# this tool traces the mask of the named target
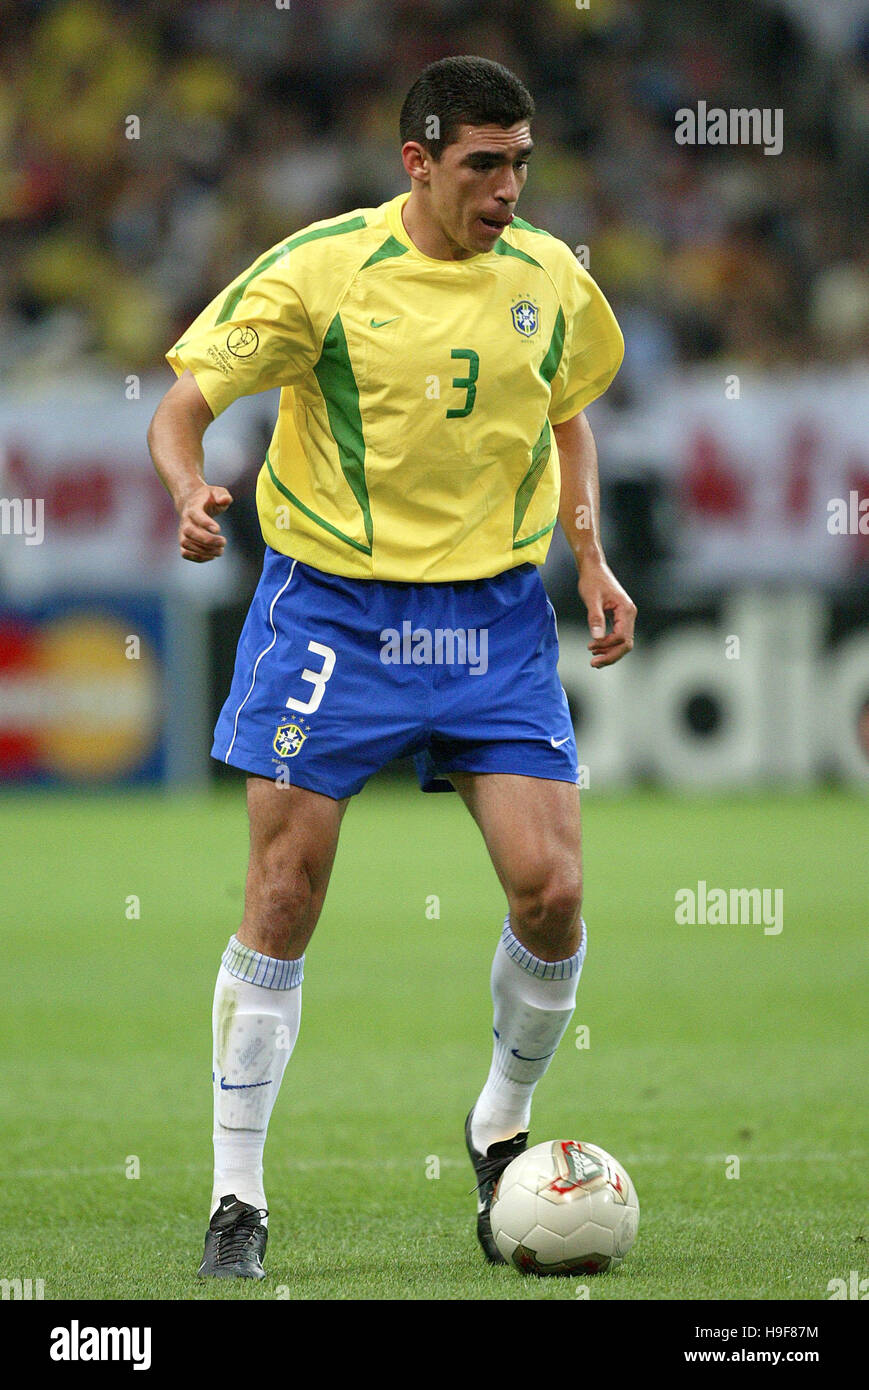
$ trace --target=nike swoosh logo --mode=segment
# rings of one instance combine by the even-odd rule
[[[247,1089],[273,1084],[271,1080],[262,1081],[257,1083],[246,1083],[236,1084],[226,1083],[224,1075],[220,1080],[220,1086],[222,1090]]]
[[[400,316],[394,316],[385,320],[379,321],[372,318],[369,325],[373,328],[379,328],[397,320]]]
[[[540,1057],[527,1057],[519,1053],[517,1048],[511,1049],[511,1054],[519,1060],[527,1060],[532,1061],[543,1060],[556,1054],[555,1053],[545,1054]]]
[[[550,741],[553,748],[557,748],[568,742],[570,735],[556,741],[553,737],[550,737]]]

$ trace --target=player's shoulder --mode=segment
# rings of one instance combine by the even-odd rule
[[[295,231],[269,253],[277,270],[291,274],[328,266],[331,275],[346,270],[351,273],[354,267],[381,244],[387,232],[385,205],[353,209],[332,217],[315,221]]]
[[[535,262],[549,275],[562,295],[571,295],[584,288],[594,284],[592,278],[579,262],[573,250],[563,241],[546,230],[535,226],[521,217],[516,216],[503,235],[504,239],[512,249]]]

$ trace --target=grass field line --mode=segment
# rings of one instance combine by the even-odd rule
[[[468,1159],[430,1155],[411,1160],[393,1157],[357,1159],[348,1156],[290,1159],[287,1164],[290,1171],[309,1172],[339,1168],[350,1169],[405,1171],[417,1167],[424,1167],[431,1157],[438,1157],[440,1168],[463,1169],[468,1166]],[[105,1165],[52,1167],[0,1171],[0,1181],[60,1179],[109,1175],[126,1175],[123,1162]],[[866,1160],[869,1156],[865,1150],[854,1150],[835,1153],[801,1150],[778,1153],[743,1153],[738,1156],[743,1162],[830,1164],[836,1162]],[[619,1155],[619,1159],[629,1170],[633,1167],[693,1163],[725,1163],[731,1155],[723,1153],[703,1154],[663,1151]],[[206,1173],[210,1169],[206,1163],[156,1164],[148,1162],[145,1166],[148,1174]]]

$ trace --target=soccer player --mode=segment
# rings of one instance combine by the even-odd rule
[[[241,395],[282,387],[277,423],[257,484],[258,511],[266,546],[263,572],[240,638],[232,686],[216,727],[212,756],[247,771],[250,853],[243,920],[223,953],[213,1003],[214,1182],[201,1276],[262,1278],[268,1216],[261,1166],[268,1122],[299,1028],[304,954],[321,911],[347,802],[388,759],[413,753],[423,791],[457,790],[480,828],[509,906],[493,962],[494,1047],[490,1071],[464,1127],[478,1188],[477,1234],[487,1260],[501,1263],[488,1215],[495,1181],[527,1142],[532,1096],[570,1020],[587,945],[581,910],[580,825],[577,755],[567,702],[557,676],[557,625],[538,573],[558,519],[577,559],[579,593],[588,615],[592,667],[607,667],[632,649],[635,607],[606,564],[601,543],[596,448],[583,411],[611,383],[623,356],[622,335],[600,290],[566,245],[515,216],[532,149],[533,99],[504,66],[478,57],[450,57],[428,66],[413,84],[401,111],[402,158],[411,190],[384,204],[312,224],[264,254],[209,305],[166,356],[179,377],[160,403],[148,432],[154,463],[179,512],[181,555],[198,564],[218,558],[226,545],[217,518],[233,501],[226,488],[205,481],[202,438],[209,422]]]

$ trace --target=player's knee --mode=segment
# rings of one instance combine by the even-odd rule
[[[295,856],[273,850],[251,866],[248,879],[246,914],[256,920],[258,931],[268,939],[269,950],[265,950],[266,954],[282,954],[287,942],[308,923],[312,905],[313,893],[312,876],[307,866]]]
[[[537,883],[528,885],[511,895],[511,920],[514,932],[527,948],[542,959],[565,959],[577,951],[581,932],[582,882],[578,869],[554,872]]]
[[[572,922],[580,914],[582,903],[582,884],[579,872],[561,870],[553,872],[538,882],[527,886],[517,894],[518,905],[524,917],[539,928]]]

